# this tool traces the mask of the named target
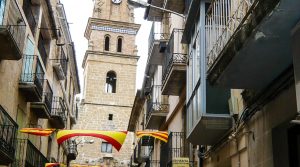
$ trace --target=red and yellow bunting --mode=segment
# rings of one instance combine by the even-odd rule
[[[119,151],[121,148],[124,142],[127,135],[127,131],[106,131],[88,130],[59,130],[57,134],[57,140],[58,144],[60,144],[65,141],[73,137],[78,136],[90,136],[103,139],[110,143],[113,146]]]
[[[52,134],[55,130],[56,129],[50,129],[34,128],[23,128],[19,131],[22,133],[25,133],[38,136],[48,136]]]
[[[46,162],[45,167],[61,167],[60,163],[47,163]]]
[[[140,138],[144,136],[150,136],[160,140],[164,142],[167,142],[168,140],[168,132],[164,131],[137,131],[136,134],[138,138]]]

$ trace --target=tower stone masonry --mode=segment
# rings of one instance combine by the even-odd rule
[[[135,37],[141,25],[134,24],[133,8],[127,4],[127,0],[95,0],[93,15],[89,19],[84,36],[88,39],[88,47],[82,65],[84,69],[84,84],[83,93],[78,121],[72,129],[103,130],[115,130],[126,131],[135,95],[136,69],[138,57],[135,42]],[[130,161],[130,157],[133,151],[132,147],[133,143],[134,134],[128,133],[126,140],[119,152],[113,148],[111,153],[111,146],[103,140],[90,137],[80,137],[76,139],[78,146],[78,154],[77,159],[71,162],[74,164],[79,164],[109,166],[128,166]]]

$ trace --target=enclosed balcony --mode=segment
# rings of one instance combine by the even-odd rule
[[[31,141],[27,139],[16,139],[16,152],[14,161],[12,165],[14,167],[28,167],[43,167],[48,161],[46,157],[41,153],[39,149],[35,147],[33,143],[29,142]]]
[[[64,80],[66,78],[67,74],[68,63],[67,60],[65,53],[61,47],[61,50],[58,58],[56,59],[52,59],[53,63],[53,68],[55,72],[58,79],[60,80]]]
[[[182,37],[183,33],[183,30],[179,29],[174,29],[168,43],[167,50],[163,63],[163,69],[162,84],[163,82],[162,93],[164,95],[180,95],[181,91],[182,91],[186,81],[186,71],[187,59],[187,55],[184,50],[185,48],[181,42]]]
[[[163,18],[163,11],[161,10],[150,7],[149,7],[145,10],[144,19],[145,19],[149,21],[161,21]],[[165,1],[161,0],[148,0],[147,2],[152,5],[155,6],[160,7],[162,8],[163,6],[163,2]]]
[[[43,82],[43,87],[42,100],[38,102],[31,102],[30,105],[32,111],[36,114],[38,118],[42,118],[46,119],[50,118],[51,114],[52,105],[53,97],[53,92],[49,83],[47,79],[44,79]]]
[[[164,54],[165,51],[167,47],[167,43],[169,39],[169,35],[168,33],[164,33],[156,32],[157,28],[155,28],[156,23],[153,23],[152,26],[149,37],[148,42],[148,48],[149,48],[148,52],[149,56],[148,61],[149,64],[158,65],[162,65]]]
[[[68,161],[73,160],[75,160],[77,156],[78,155],[76,142],[73,140],[68,140],[64,142],[64,151],[67,156]]]
[[[39,61],[37,56],[33,55],[24,55],[23,60],[23,64],[22,71],[19,82],[19,88],[20,90],[23,94],[27,102],[39,102],[42,100],[44,83],[44,76],[45,74]]]
[[[0,166],[3,165],[7,165],[13,162],[15,153],[15,142],[16,132],[18,128],[18,126],[17,124],[10,116],[0,104]]]
[[[230,90],[228,89],[213,87],[207,82],[206,84],[200,84],[200,87],[190,94],[186,95],[191,97],[190,98],[187,104],[187,137],[188,141],[195,145],[213,145],[223,138],[232,125],[232,118],[229,109]],[[206,93],[203,97],[202,90]]]
[[[212,3],[209,11],[206,16],[206,46],[208,73],[208,78],[211,84],[220,85],[224,87],[244,89],[261,89],[265,88],[274,80],[284,72],[292,64],[291,43],[291,33],[292,29],[299,20],[300,16],[299,9],[300,1],[290,0],[258,0],[254,1],[238,0],[217,0]]]
[[[66,113],[66,107],[62,98],[60,97],[54,97],[53,99],[51,113],[50,120],[49,120],[52,127],[58,129],[64,129],[66,126],[66,121],[67,121],[65,113]]]
[[[0,60],[17,60],[21,59],[23,54],[22,53],[24,45],[25,39],[26,29],[26,25],[23,18],[19,7],[16,1],[17,0],[1,0],[0,7],[0,56]]]

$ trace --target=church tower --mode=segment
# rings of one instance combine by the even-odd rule
[[[89,20],[85,32],[85,36],[88,40],[89,45],[84,58],[82,65],[84,69],[84,80],[83,97],[77,123],[72,129],[104,130],[115,130],[126,131],[135,95],[136,69],[138,57],[135,42],[135,38],[140,26],[134,23],[133,7],[128,4],[126,0],[95,0],[93,15]],[[71,162],[73,164],[110,166],[128,166],[132,154],[133,134],[129,133],[124,144],[119,152],[104,140],[88,137],[80,137],[76,139],[78,152],[77,159]]]

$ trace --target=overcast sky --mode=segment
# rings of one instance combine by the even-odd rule
[[[92,14],[93,4],[93,0],[60,0],[64,5],[73,41],[75,42],[75,46],[80,80],[82,89],[83,85],[83,70],[81,66],[84,55],[88,45],[87,41],[84,37],[84,33],[88,19]],[[145,36],[148,39],[149,34],[151,26],[151,22],[143,20],[144,13],[144,9],[135,9],[135,22],[142,25],[136,38],[136,43],[138,47],[138,55],[141,57],[138,63],[137,74],[137,88],[140,88],[142,84],[144,72],[145,64],[147,57],[148,47],[147,40],[145,40]]]

